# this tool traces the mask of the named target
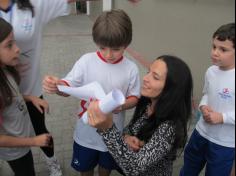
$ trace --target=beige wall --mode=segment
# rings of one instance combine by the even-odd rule
[[[134,29],[133,41],[131,45],[132,48],[142,53],[148,60],[153,60],[158,56],[164,54],[174,54],[184,59],[189,65],[192,71],[194,79],[194,93],[197,99],[201,98],[201,94],[203,83],[204,74],[207,68],[211,64],[210,60],[211,38],[213,32],[222,24],[235,21],[235,0],[142,0],[138,5],[132,5],[125,0],[114,0],[114,8],[120,8],[125,10],[131,18],[133,22]]]
[[[165,54],[173,54],[185,60],[191,68],[194,80],[194,95],[197,101],[201,98],[201,94],[203,85],[204,74],[206,70],[211,64],[210,58],[211,38],[214,31],[221,25],[226,23],[235,21],[235,0],[141,0],[138,4],[134,5],[125,0],[113,0],[113,7],[125,10],[131,18],[133,25],[133,39],[131,47],[141,53],[146,58],[151,61],[152,61],[158,56]],[[102,10],[102,0],[92,3],[91,16],[96,17]]]

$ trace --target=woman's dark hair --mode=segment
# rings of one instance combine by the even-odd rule
[[[15,0],[15,1],[17,4],[19,9],[25,10],[29,10],[32,12],[32,16],[33,18],[35,14],[33,5],[31,4],[30,0]]]
[[[175,151],[179,148],[183,148],[187,140],[187,127],[188,121],[191,117],[192,111],[192,98],[193,82],[191,72],[187,64],[180,59],[174,56],[164,55],[157,58],[157,60],[161,60],[166,63],[167,68],[168,72],[167,73],[166,82],[163,90],[161,94],[159,95],[158,100],[154,108],[154,112],[148,120],[148,121],[139,132],[137,137],[142,140],[147,141],[150,139],[154,132],[160,124],[166,121],[171,121],[175,126],[175,140],[173,148]],[[150,99],[146,97],[141,97],[137,105],[132,122],[133,124],[145,111],[147,106],[150,102]]]
[[[0,63],[0,111],[4,109],[4,108],[12,103],[13,94],[12,91],[12,87],[6,76],[6,71],[10,73],[14,78],[19,85],[20,77],[18,73],[14,67],[6,66],[1,66],[1,61]],[[0,18],[0,43],[3,42],[12,31],[12,26],[7,22],[4,19]]]
[[[229,23],[224,25],[223,25],[219,27],[213,35],[213,38],[217,38],[218,40],[223,41],[228,40],[232,42],[235,49],[235,23]]]

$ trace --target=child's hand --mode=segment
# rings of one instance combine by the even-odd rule
[[[33,137],[33,142],[34,142],[33,146],[47,147],[51,146],[52,136],[49,134],[44,134],[40,135]]]
[[[204,118],[207,123],[214,124],[222,124],[223,122],[223,115],[221,113],[215,112],[210,112],[210,114],[206,117]]]
[[[119,107],[112,111],[114,112],[111,113],[117,114],[123,111],[122,106]]]
[[[24,96],[24,99],[27,101],[33,102],[32,103],[42,114],[45,113],[49,113],[49,106],[46,100],[44,100],[35,96]]]
[[[45,76],[43,80],[43,89],[46,93],[53,94],[58,93],[59,91],[57,87],[57,86],[60,82],[60,81],[57,77],[51,76]]]
[[[200,107],[201,113],[202,111],[203,117],[204,119],[208,117],[209,116],[212,111],[213,113],[213,111],[209,106],[205,105],[204,105]]]
[[[136,137],[135,136],[125,135],[124,137],[124,141],[127,143],[131,150],[136,151],[134,152],[138,152],[139,151],[142,146],[143,148],[144,142],[140,140]]]

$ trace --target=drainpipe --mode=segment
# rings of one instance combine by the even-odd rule
[[[112,9],[112,0],[103,0],[103,11],[108,11]]]
[[[91,4],[91,1],[86,1],[86,14],[89,15],[90,15],[90,10],[91,6],[90,8]]]

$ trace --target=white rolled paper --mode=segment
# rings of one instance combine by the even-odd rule
[[[111,112],[117,108],[125,103],[125,98],[123,94],[120,90],[116,89],[115,89],[112,91],[103,98],[100,100],[99,105],[100,110],[105,114],[107,114]],[[82,117],[83,122],[86,124],[88,124],[88,119],[87,112],[85,112]]]
[[[105,97],[106,95],[103,89],[100,84],[96,82],[93,82],[84,86],[78,87],[71,87],[59,85],[57,86],[59,91],[67,94],[80,99],[83,100],[89,101],[91,98],[96,99],[101,99]]]

